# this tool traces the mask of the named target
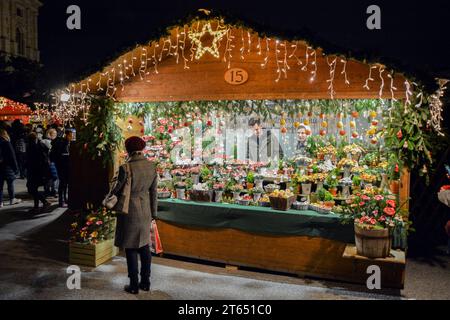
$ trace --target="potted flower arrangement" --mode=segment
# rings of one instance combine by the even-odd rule
[[[105,208],[94,210],[91,208],[88,214],[81,212],[75,216],[76,221],[71,224],[71,237],[69,243],[69,259],[71,264],[84,265],[95,267],[105,262],[118,254],[118,249],[114,245],[114,239],[116,223],[116,218],[114,212]]]
[[[214,201],[219,203],[220,201],[221,203],[223,193],[225,186],[223,183],[216,183],[213,185],[214,195]]]
[[[353,189],[353,191],[360,191],[361,187],[361,179],[359,175],[354,175],[352,179]]]
[[[254,196],[253,197],[254,202],[258,202],[264,192],[265,191],[261,188],[257,188],[257,187],[250,190],[250,194]]]
[[[337,195],[337,188],[339,184],[338,175],[335,169],[328,174],[328,175],[325,181],[326,184],[329,190],[334,197],[338,196]]]
[[[182,181],[179,181],[175,183],[176,194],[176,198],[180,200],[185,200],[186,198],[186,189],[187,187],[186,182]]]
[[[255,179],[255,175],[253,171],[249,171],[247,174],[246,180],[247,182],[247,189],[250,190],[254,187]]]
[[[351,145],[347,145],[343,148],[344,154],[345,152],[347,154],[347,158],[350,158],[357,162],[364,151],[364,149],[360,146],[356,144],[349,144]]]
[[[364,193],[366,194],[357,193],[346,200],[342,208],[343,223],[353,223],[355,232],[355,241],[357,249],[357,254],[363,256],[370,258],[385,258],[390,254],[391,244],[391,231],[397,226],[402,227],[407,225],[400,213],[400,209],[394,196],[386,194],[372,193]]]
[[[198,184],[200,179],[200,168],[198,166],[194,166],[196,167],[193,167],[189,170],[191,175],[192,180],[194,185]]]
[[[210,179],[212,175],[212,171],[205,165],[200,169],[200,173],[201,181],[204,182],[205,182]]]
[[[157,194],[158,199],[165,199],[170,198],[172,193],[171,190],[173,189],[172,182],[169,180],[165,180],[167,181],[161,181],[158,183]]]
[[[231,188],[233,195],[233,199],[235,200],[239,200],[240,198],[240,194],[241,194],[243,190],[243,186],[240,184],[236,184],[231,187]]]

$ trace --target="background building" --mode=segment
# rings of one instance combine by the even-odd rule
[[[10,55],[24,57],[34,61],[39,61],[38,38],[38,12],[39,8],[42,4],[37,0],[0,0],[0,52],[4,52]]]

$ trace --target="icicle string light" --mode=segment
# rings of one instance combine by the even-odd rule
[[[330,69],[330,77],[327,81],[329,84],[328,88],[330,95],[331,99],[334,99],[334,97],[336,93],[334,89],[334,83],[335,73],[337,62],[337,57],[335,57],[330,64],[328,56],[326,59],[328,65]]]
[[[344,80],[346,85],[350,85],[350,83],[348,79],[348,76],[346,71],[347,63],[348,63],[346,59],[341,59],[341,61],[339,61],[343,64],[343,68],[341,74],[344,75]]]
[[[441,99],[444,95],[446,90],[446,86],[449,80],[443,79],[437,79],[438,81],[439,87],[435,93],[430,96],[430,110],[431,118],[428,122],[428,125],[432,126],[436,133],[441,136],[444,136],[444,133],[442,132],[441,123],[443,119],[442,115],[443,109],[443,104]]]

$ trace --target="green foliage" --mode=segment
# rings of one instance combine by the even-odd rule
[[[411,170],[418,169],[421,176],[425,176],[428,184],[429,180],[429,174],[432,169],[433,161],[433,155],[437,153],[443,143],[443,139],[439,138],[428,124],[428,121],[431,117],[429,108],[425,104],[418,108],[413,105],[418,101],[412,101],[412,105],[408,107],[403,106],[400,102],[393,103],[392,108],[385,112],[387,128],[384,138],[386,147],[389,153],[393,153],[399,161],[399,165],[407,168]]]
[[[253,184],[255,180],[254,176],[254,172],[253,171],[249,171],[247,174],[247,181],[248,183],[252,183]]]
[[[121,128],[116,123],[116,111],[114,103],[111,99],[96,97],[92,97],[92,103],[89,115],[88,116],[87,123],[79,123],[78,127],[78,141],[81,145],[81,153],[87,152],[92,159],[100,158],[105,166],[113,165],[115,153],[120,150],[123,142],[123,137]]]

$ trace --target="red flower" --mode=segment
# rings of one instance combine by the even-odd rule
[[[365,202],[360,202],[359,204],[360,206],[364,206],[365,204]]]
[[[363,195],[362,198],[364,201],[369,201],[370,199],[371,198],[366,195]]]
[[[384,222],[386,219],[386,217],[385,216],[381,216],[379,219],[380,222]]]
[[[394,216],[395,214],[395,209],[390,207],[387,207],[382,211],[389,216]]]
[[[397,138],[400,140],[401,140],[403,136],[402,131],[401,129],[400,129],[397,134]]]
[[[162,133],[164,133],[165,129],[165,127],[164,126],[160,126],[159,128],[159,132]]]
[[[207,126],[211,127],[212,125],[212,121],[210,120],[207,121]]]
[[[399,171],[399,167],[397,163],[395,167],[395,172],[398,173]]]
[[[377,221],[375,220],[377,219],[372,218],[371,220],[370,218],[370,223],[373,225],[375,225]]]
[[[387,205],[388,205],[393,208],[397,207],[396,206],[396,204],[395,200],[388,200],[386,201]]]

